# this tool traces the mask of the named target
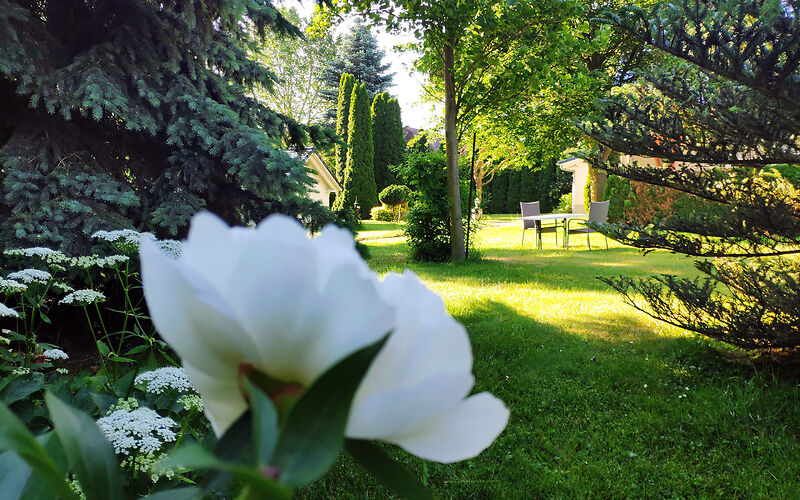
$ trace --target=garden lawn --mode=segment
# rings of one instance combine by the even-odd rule
[[[740,352],[697,337],[651,319],[629,307],[595,276],[620,274],[644,276],[653,273],[695,275],[691,259],[662,252],[647,254],[611,242],[611,250],[605,250],[602,235],[593,235],[593,252],[586,251],[585,238],[575,237],[570,251],[554,247],[552,234],[544,234],[545,249],[534,251],[533,231],[526,233],[525,249],[520,246],[521,228],[513,216],[490,218],[477,239],[482,261],[459,264],[421,264],[408,262],[398,224],[369,222],[358,236],[371,250],[370,266],[382,273],[410,268],[443,297],[449,310],[468,330],[474,351],[475,392],[490,391],[504,401],[511,410],[510,424],[494,444],[475,459],[448,465],[425,463],[392,445],[386,448],[403,462],[440,498],[701,498],[798,498],[800,494],[800,404],[797,369],[784,366],[757,366]],[[344,456],[325,479],[300,493],[307,498],[323,496],[381,498],[388,493]]]

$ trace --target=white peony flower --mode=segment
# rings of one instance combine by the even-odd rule
[[[69,356],[63,351],[59,349],[48,349],[50,350],[45,350],[42,354],[45,358],[53,360],[64,360],[69,359]]]
[[[2,303],[0,303],[0,317],[5,317],[18,318],[20,317],[18,312]]]
[[[194,390],[194,386],[184,370],[177,367],[163,367],[155,370],[144,372],[135,377],[134,384],[146,384],[148,393],[161,394],[167,389],[172,389],[178,392],[186,392]]]
[[[97,420],[98,425],[112,445],[116,453],[128,455],[133,450],[143,454],[152,454],[160,450],[164,443],[176,441],[176,434],[172,429],[177,426],[175,421],[167,417],[162,417],[154,411],[148,408],[139,408],[131,411],[123,409],[116,410],[107,416]]]
[[[509,411],[499,399],[486,392],[467,397],[473,385],[471,345],[465,328],[448,314],[442,299],[422,283],[414,273],[407,271],[403,275],[389,274],[380,287],[381,297],[397,307],[397,322],[393,333],[370,367],[354,398],[346,431],[348,437],[389,441],[424,459],[447,463],[474,457],[491,444],[504,429],[509,417]]]
[[[345,230],[328,225],[317,238],[309,238],[302,226],[289,217],[273,215],[253,229],[231,228],[210,213],[195,215],[180,258],[165,257],[155,242],[142,239],[140,246],[143,287],[151,317],[162,336],[181,357],[185,369],[204,401],[205,412],[218,435],[222,434],[247,408],[237,380],[240,365],[248,364],[278,380],[307,386],[337,361],[395,330],[373,365],[356,396],[346,435],[393,442],[422,457],[449,463],[475,456],[492,442],[507,424],[508,412],[503,403],[486,393],[465,399],[472,386],[470,343],[463,328],[446,313],[441,299],[424,287],[414,275],[394,276],[381,283],[357,253],[352,236]]]

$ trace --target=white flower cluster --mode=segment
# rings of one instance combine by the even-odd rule
[[[115,230],[109,231],[101,230],[92,234],[92,238],[99,239],[111,243],[121,242],[136,245],[137,246],[142,233],[131,229],[123,229],[121,230]]]
[[[12,279],[6,279],[0,278],[0,292],[7,294],[14,293],[18,293],[27,290],[27,285],[24,284]]]
[[[180,257],[182,250],[182,243],[177,240],[158,240],[158,246],[163,252],[171,257],[176,258]]]
[[[94,290],[88,289],[82,289],[70,293],[64,297],[59,302],[60,304],[71,305],[81,305],[81,306],[105,300],[105,295]]]
[[[31,373],[31,372],[30,368],[24,367],[20,367],[22,368],[17,368],[13,369],[11,373],[14,375],[26,375]]]
[[[61,375],[67,375],[69,374],[69,370],[65,368],[56,368],[55,372]]]
[[[118,399],[117,403],[111,405],[105,415],[109,415],[117,410],[125,410],[130,411],[135,409],[139,407],[138,401],[132,397],[127,398],[122,398]]]
[[[187,411],[194,411],[199,412],[203,411],[203,401],[201,396],[194,394],[186,394],[177,400],[183,407]]]
[[[135,384],[146,384],[148,393],[161,394],[167,389],[172,389],[178,392],[186,392],[195,390],[194,386],[183,368],[175,367],[165,367],[141,373],[135,379]]]
[[[17,249],[6,249],[3,253],[7,256],[20,257],[31,257],[35,256],[44,257],[56,251],[46,247],[29,247],[31,248]]]
[[[19,313],[13,309],[9,307],[2,303],[0,303],[0,317],[4,317],[19,318]]]
[[[44,351],[43,354],[44,357],[51,360],[64,360],[69,359],[69,356],[63,351],[59,349],[50,349]]]
[[[67,284],[66,283],[54,281],[51,285],[52,288],[57,291],[61,293],[70,293],[74,291],[74,288]]]
[[[164,443],[176,441],[176,434],[172,429],[177,426],[175,421],[167,417],[162,417],[154,411],[148,408],[139,408],[133,411],[123,410],[117,410],[105,417],[100,418],[97,423],[100,428],[112,445],[117,454],[129,455],[132,450],[145,455],[151,455],[160,450]]]
[[[49,272],[36,269],[31,269],[29,268],[9,274],[7,279],[18,281],[26,284],[30,284],[35,282],[42,283],[46,283],[53,277]]]
[[[129,257],[124,255],[112,255],[107,257],[97,259],[97,264],[99,267],[114,268],[125,262],[129,261]]]

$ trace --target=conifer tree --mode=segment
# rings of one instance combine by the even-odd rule
[[[268,0],[162,1],[0,0],[0,240],[11,245],[52,245],[75,251],[89,245],[89,235],[96,230],[132,226],[164,236],[181,236],[192,214],[201,209],[213,210],[232,223],[245,223],[279,211],[318,223],[331,216],[322,206],[304,197],[312,181],[302,163],[281,151],[282,138],[299,149],[309,139],[322,144],[333,135],[316,127],[305,127],[267,108],[249,94],[257,83],[269,89],[275,75],[247,57],[246,46],[269,31],[288,36],[301,35]]]
[[[350,106],[353,88],[356,82],[354,75],[347,73],[341,75],[339,86],[338,103],[336,113],[336,133],[343,141],[347,140],[349,126]],[[335,157],[334,174],[338,182],[342,183],[344,179],[344,172],[346,168],[348,145],[336,144],[335,149]]]
[[[383,92],[376,95],[373,101],[371,110],[374,150],[374,172],[378,193],[386,187],[395,183],[395,176],[388,166],[401,164],[404,158],[405,146],[399,104],[397,99],[390,97],[388,93]]]
[[[623,294],[628,303],[663,321],[748,349],[800,347],[800,265],[795,257],[800,251],[800,193],[770,166],[777,163],[792,164],[786,168],[797,171],[800,158],[800,19],[799,3],[753,0],[719,3],[682,0],[674,4],[660,4],[648,9],[629,7],[608,19],[677,59],[645,71],[638,85],[622,89],[605,101],[602,115],[592,117],[581,126],[587,133],[618,152],[661,158],[665,166],[620,165],[597,156],[591,158],[595,166],[622,177],[688,192],[698,200],[693,210],[685,210],[646,226],[629,223],[599,226],[603,232],[622,242],[645,249],[663,249],[703,258],[695,264],[704,278],[682,278],[667,274],[643,279],[619,277],[605,281]]]
[[[373,146],[369,99],[365,84],[358,83],[353,86],[350,104],[350,115],[348,121],[348,140],[347,161],[344,173],[343,190],[336,198],[334,209],[352,210],[355,202],[359,203],[361,215],[368,214],[371,208],[378,205],[377,192],[374,176],[373,161]]]
[[[377,41],[367,26],[360,22],[355,25],[350,33],[342,37],[338,44],[337,56],[328,61],[320,76],[322,87],[320,94],[332,107],[329,118],[333,120],[334,107],[337,103],[338,91],[341,77],[345,72],[354,75],[357,80],[365,84],[370,100],[379,93],[387,90],[391,85],[394,73],[388,73],[390,65],[383,62],[385,54],[379,47]]]

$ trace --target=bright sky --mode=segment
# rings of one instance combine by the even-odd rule
[[[412,70],[412,66],[417,56],[412,52],[403,52],[395,51],[394,47],[402,44],[406,44],[415,40],[412,35],[402,36],[389,34],[381,27],[372,27],[372,33],[385,53],[384,61],[391,65],[391,72],[395,73],[393,78],[394,86],[388,91],[398,98],[401,107],[403,124],[416,128],[430,128],[443,113],[443,105],[421,102],[423,94],[422,84],[426,76]],[[287,6],[295,6],[302,17],[309,17],[313,13],[315,0],[284,0],[277,3]],[[336,36],[347,32],[355,18],[350,18],[336,28]]]

